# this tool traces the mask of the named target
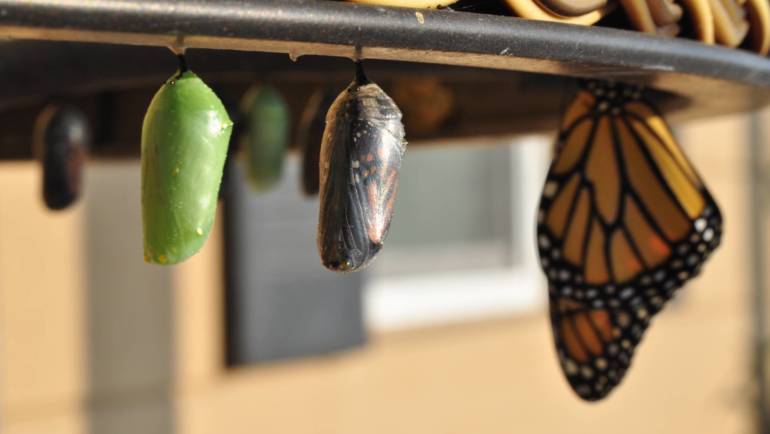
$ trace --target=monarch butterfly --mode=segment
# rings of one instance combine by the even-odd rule
[[[361,65],[357,63],[356,78],[337,98],[328,111],[320,158],[320,201],[318,235],[318,247],[323,266],[334,271],[355,271],[369,264],[380,250],[388,232],[398,185],[398,174],[406,147],[405,132],[401,120],[402,114],[391,98],[377,85],[369,81],[364,74]]]
[[[257,191],[265,191],[269,189],[280,180],[289,137],[289,111],[286,103],[278,90],[270,86],[260,85],[252,88],[244,98],[243,109],[247,123],[246,142],[244,150],[247,178],[253,189]]]
[[[50,105],[43,110],[37,120],[34,142],[38,159],[41,164],[43,175],[43,198],[47,207],[52,210],[60,210],[68,207],[77,200],[80,194],[82,177],[83,163],[88,150],[90,139],[90,129],[85,115],[77,108],[70,106],[62,106]]]
[[[166,82],[154,96],[144,118],[141,143],[142,188],[142,205],[145,261],[161,264],[172,264],[180,262],[194,254],[202,247],[213,225],[223,168],[233,124],[219,98],[197,75],[187,69],[182,56],[179,71]]]
[[[722,218],[718,207],[697,173],[679,147],[662,117],[637,87],[589,81],[584,83],[563,117],[555,156],[547,177],[538,213],[537,239],[541,264],[549,282],[550,313],[554,338],[561,366],[572,388],[584,400],[597,400],[606,396],[622,379],[630,364],[633,353],[651,319],[684,283],[699,273],[703,263],[719,243],[722,230]]]
[[[322,89],[314,93],[309,100],[302,115],[298,131],[298,147],[302,153],[301,187],[304,193],[309,196],[316,196],[319,192],[319,163],[320,151],[325,125],[325,116],[336,97],[336,93],[329,89]]]

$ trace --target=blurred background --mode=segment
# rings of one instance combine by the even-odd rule
[[[256,195],[239,181],[219,211],[216,226],[204,250],[180,266],[160,267],[142,262],[139,159],[91,161],[85,171],[84,197],[71,210],[48,212],[40,197],[41,170],[35,161],[0,162],[0,431],[13,434],[52,433],[403,433],[762,433],[763,348],[766,224],[764,165],[770,111],[684,123],[676,128],[683,145],[722,207],[726,225],[723,244],[703,270],[653,322],[622,385],[608,399],[592,405],[580,401],[569,388],[557,364],[547,315],[545,283],[535,260],[534,212],[550,156],[552,135],[481,139],[409,148],[405,158],[394,219],[387,247],[371,268],[360,274],[336,275],[322,269],[315,250],[316,201],[299,195],[298,155],[290,154],[280,186],[265,195]],[[230,175],[236,180],[243,175],[235,164]]]

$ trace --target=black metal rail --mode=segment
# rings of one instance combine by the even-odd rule
[[[576,26],[443,10],[420,10],[376,7],[324,0],[141,0],[0,0],[0,34],[10,38],[80,41],[195,48],[208,48],[289,53],[293,57],[310,54],[446,64],[565,75],[599,77],[647,82],[657,87],[696,99],[701,110],[715,112],[743,110],[766,104],[770,96],[770,61],[748,52],[715,47],[680,39],[668,39],[622,30]]]
[[[553,126],[570,88],[564,76],[602,78],[643,83],[676,96],[662,102],[673,121],[750,110],[770,104],[770,60],[749,52],[706,45],[694,41],[658,37],[624,30],[577,26],[463,12],[377,7],[325,0],[0,0],[0,37],[15,41],[0,44],[0,127],[5,133],[0,139],[0,159],[29,158],[29,130],[38,110],[51,98],[75,99],[89,111],[101,132],[95,155],[136,155],[136,132],[148,97],[173,69],[174,59],[160,47],[210,50],[190,50],[192,66],[224,95],[235,99],[246,85],[258,79],[271,81],[287,90],[295,112],[300,111],[308,94],[320,85],[342,86],[351,74],[348,63],[330,57],[376,59],[408,63],[373,62],[374,76],[385,84],[416,74],[439,75],[453,88],[460,110],[444,129],[417,139],[437,139],[518,133],[541,130]],[[328,56],[323,61],[308,55]]]

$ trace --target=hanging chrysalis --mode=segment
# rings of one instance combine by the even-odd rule
[[[262,85],[251,89],[244,98],[244,113],[247,124],[246,143],[244,150],[247,178],[253,189],[257,191],[266,191],[276,184],[280,180],[289,137],[289,111],[286,103],[278,90],[270,86]]]
[[[41,164],[43,175],[42,191],[45,204],[50,210],[59,210],[67,208],[78,199],[81,190],[83,166],[84,160],[89,148],[90,134],[88,122],[85,115],[75,107],[67,106],[52,106],[45,108],[38,118],[35,133],[35,146],[37,157]]]
[[[142,131],[142,204],[145,260],[152,263],[171,264],[180,262],[194,254],[201,248],[208,236],[214,221],[218,194],[229,140],[233,125],[222,103],[213,91],[191,71],[187,70],[184,59],[180,55],[180,70],[160,88],[153,98],[145,116]]]
[[[365,76],[358,62],[356,79],[338,96],[329,110],[320,155],[320,205],[318,235],[318,246],[323,266],[334,271],[356,271],[369,264],[380,250],[388,232],[398,185],[398,175],[406,145],[404,128],[401,122],[401,112],[390,97],[377,85],[371,82]]]
[[[310,98],[300,121],[298,136],[298,147],[302,155],[301,185],[304,193],[309,196],[316,196],[319,192],[319,162],[320,152],[326,121],[326,114],[336,97],[336,93],[331,89],[326,89],[315,92]]]

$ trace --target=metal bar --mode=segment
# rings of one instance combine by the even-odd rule
[[[770,60],[745,52],[706,45],[681,39],[664,38],[615,29],[577,26],[455,11],[375,7],[335,1],[313,0],[147,0],[141,1],[101,0],[0,0],[0,33],[8,38],[80,41],[196,48],[209,48],[289,53],[293,57],[309,54],[448,64],[569,75],[615,78],[653,82],[658,87],[674,91],[692,87],[687,81],[693,79],[701,85],[708,81],[741,83],[748,87],[770,88]],[[711,89],[700,86],[699,91],[709,93]]]
[[[749,242],[753,280],[752,297],[750,301],[753,323],[752,322],[753,375],[756,382],[755,390],[756,432],[763,434],[770,433],[770,416],[768,404],[768,381],[766,365],[767,355],[767,277],[765,269],[767,259],[767,251],[765,247],[765,240],[767,239],[766,226],[768,218],[768,204],[766,197],[768,190],[767,178],[765,174],[765,161],[763,149],[766,142],[760,114],[754,113],[750,117],[750,203],[750,238]]]

